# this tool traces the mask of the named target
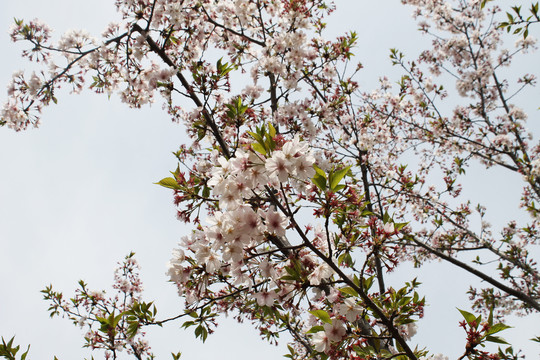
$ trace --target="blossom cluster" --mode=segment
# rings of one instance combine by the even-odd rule
[[[49,309],[51,316],[66,316],[75,324],[86,331],[84,338],[86,342],[85,346],[93,350],[103,350],[106,359],[116,358],[118,353],[123,351],[138,358],[145,356],[153,357],[148,341],[144,338],[145,332],[141,331],[143,321],[148,321],[152,317],[147,317],[143,319],[137,317],[149,309],[149,305],[142,302],[142,285],[139,275],[139,265],[132,252],[119,265],[115,272],[113,287],[115,295],[108,297],[105,291],[88,290],[86,283],[81,280],[79,284],[80,288],[76,290],[75,296],[68,301],[64,298],[62,293],[54,291],[51,286],[42,291],[45,300],[51,302]]]

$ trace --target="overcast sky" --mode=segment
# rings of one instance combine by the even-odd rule
[[[8,339],[15,334],[17,344],[32,344],[29,358],[38,359],[81,359],[90,353],[82,348],[83,332],[64,319],[48,319],[47,305],[41,298],[40,290],[50,283],[70,297],[78,280],[84,278],[92,289],[109,289],[115,264],[131,251],[136,252],[142,267],[146,301],[156,299],[159,314],[164,317],[182,312],[182,303],[165,275],[166,265],[176,244],[190,229],[176,220],[170,191],[152,184],[177,166],[171,153],[185,140],[183,129],[169,120],[159,104],[139,110],[131,110],[117,100],[86,91],[81,95],[59,94],[59,104],[44,110],[42,128],[19,133],[0,128],[0,335]],[[361,48],[355,51],[366,67],[363,81],[367,84],[389,69],[388,49],[395,46],[414,54],[421,42],[429,43],[416,34],[414,22],[409,18],[410,9],[401,7],[398,0],[376,1],[341,1],[337,5],[348,5],[336,13],[330,24],[336,34],[348,29],[358,30]],[[10,42],[6,33],[14,17],[28,19],[37,17],[49,24],[57,36],[71,28],[83,28],[98,36],[109,21],[118,20],[113,0],[20,0],[4,1],[0,7],[0,41],[3,55],[0,59],[0,88],[7,84],[12,72],[29,67],[19,56],[21,47]],[[183,351],[183,359],[200,360],[218,357],[224,359],[280,359],[285,349],[266,345],[249,325],[237,325],[230,321],[225,321],[203,346],[190,331],[179,330],[180,323],[150,332],[150,341],[158,358],[168,359],[171,352]],[[438,275],[428,269],[419,275],[431,305],[426,312],[426,321],[419,323],[419,335],[413,339],[435,351],[455,357],[463,351],[464,337],[457,325],[459,317],[455,306],[467,308],[465,292],[467,284],[460,280],[461,273],[443,278],[449,268],[437,267]],[[522,320],[530,328],[539,320],[537,316]],[[408,268],[401,268],[398,277],[410,279]],[[532,354],[538,354],[538,348],[522,339]],[[1,89],[0,101],[5,101],[5,92]],[[523,338],[518,332],[508,338]]]

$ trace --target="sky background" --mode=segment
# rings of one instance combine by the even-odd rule
[[[83,332],[68,321],[57,318],[50,320],[39,291],[50,284],[70,298],[79,279],[84,279],[91,289],[109,289],[116,263],[133,250],[142,267],[146,301],[156,300],[159,316],[164,317],[182,312],[182,302],[165,275],[167,262],[180,237],[188,233],[190,228],[176,220],[171,191],[153,184],[177,166],[172,154],[185,139],[183,127],[171,122],[158,103],[140,110],[129,109],[114,96],[110,99],[86,91],[81,95],[58,94],[59,103],[44,110],[41,128],[16,133],[6,128],[0,128],[0,333],[6,340],[16,335],[16,344],[31,344],[30,359],[82,359],[90,354],[83,348]],[[395,74],[388,59],[388,48],[398,47],[412,56],[423,46],[429,46],[429,39],[418,36],[409,8],[402,7],[397,0],[377,1],[352,1],[339,0],[337,11],[329,21],[333,36],[348,30],[357,30],[360,36],[359,49],[355,52],[366,67],[359,82],[367,88],[381,74]],[[3,2],[0,6],[0,43],[3,55],[0,59],[0,87],[8,83],[12,72],[31,67],[18,56],[24,45],[10,43],[7,33],[14,17],[28,20],[38,17],[54,29],[56,38],[69,29],[82,28],[98,36],[109,22],[119,20],[112,0],[20,0]],[[468,286],[464,272],[435,263],[417,274],[430,307],[426,308],[426,319],[419,323],[419,333],[413,341],[454,358],[463,352],[464,336],[456,323],[461,319],[455,307],[468,308],[465,293]],[[224,319],[214,335],[204,344],[194,338],[192,331],[179,330],[180,322],[148,333],[150,342],[158,359],[168,359],[171,352],[183,351],[183,359],[198,360],[218,357],[224,359],[276,359],[285,353],[284,345],[276,348],[260,341],[256,331],[247,324],[237,325],[231,320]],[[539,347],[524,340],[533,333],[515,330],[506,332],[505,337],[522,345],[533,358],[540,352]],[[401,267],[391,282],[398,286],[400,280],[413,278],[412,268]],[[521,329],[538,329],[539,316],[520,319]],[[0,101],[5,102],[5,91],[0,91]],[[477,178],[489,176],[478,170]]]

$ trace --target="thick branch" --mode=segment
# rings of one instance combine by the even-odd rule
[[[367,306],[381,321],[386,327],[392,336],[400,345],[411,360],[418,360],[414,353],[400,334],[398,330],[394,325],[392,320],[385,315],[382,309],[377,306],[366,293],[362,287],[355,284],[331,259],[326,256],[316,247],[311,243],[294,218],[291,213],[290,215],[272,192],[270,195],[273,203],[285,214],[287,215],[294,228],[302,239],[303,243],[331,268],[346,284],[356,291]]]
[[[518,290],[509,287],[503,284],[489,276],[456,259],[443,253],[443,252],[437,250],[418,240],[412,236],[408,236],[407,239],[412,241],[419,246],[431,253],[463,269],[469,272],[494,286],[510,295],[515,297],[540,312],[540,305],[537,300],[526,294]]]

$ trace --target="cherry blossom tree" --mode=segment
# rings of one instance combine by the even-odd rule
[[[175,153],[179,166],[157,184],[173,190],[179,220],[194,225],[173,252],[167,273],[185,304],[185,311],[172,318],[159,319],[154,304],[142,300],[136,262],[130,253],[116,273],[113,298],[88,289],[84,281],[71,301],[49,286],[43,292],[53,316],[62,314],[86,329],[86,347],[104,350],[106,358],[116,359],[122,349],[138,359],[153,358],[143,328],[178,321],[204,341],[224,314],[252,324],[268,342],[278,342],[280,333],[290,334],[287,358],[301,359],[444,359],[445,355],[430,353],[429,344],[412,345],[410,341],[426,305],[423,286],[413,277],[399,287],[387,286],[388,275],[405,262],[418,267],[438,259],[481,281],[481,286],[470,285],[471,311],[462,310],[464,334],[461,359],[518,359],[522,355],[501,337],[507,315],[526,315],[540,311],[539,275],[534,252],[538,244],[538,220],[540,196],[540,147],[534,134],[527,129],[522,93],[537,82],[535,75],[510,67],[514,59],[531,54],[535,42],[528,30],[539,19],[514,17],[507,22],[501,9],[486,0],[401,0],[413,9],[421,32],[432,38],[431,46],[411,61],[398,48],[390,51],[391,62],[404,73],[400,80],[381,77],[378,89],[361,89],[357,81],[363,66],[354,60],[354,45],[361,34],[352,31],[332,40],[325,37],[326,19],[334,9],[332,2],[320,0],[116,0],[124,21],[107,27],[99,40],[82,31],[71,31],[53,43],[49,27],[37,20],[16,20],[10,37],[30,44],[23,57],[43,65],[42,72],[15,73],[8,88],[9,98],[3,108],[1,124],[18,132],[40,124],[42,107],[57,101],[56,90],[65,85],[77,94],[85,88],[119,97],[134,109],[152,102],[158,93],[171,120],[183,124],[191,140]],[[518,174],[521,182],[520,208],[505,212],[505,219],[494,226],[489,223],[490,209],[473,203],[463,192],[469,166]],[[0,355],[13,360],[19,350],[11,340],[0,346]],[[504,34],[518,25],[514,38]]]

